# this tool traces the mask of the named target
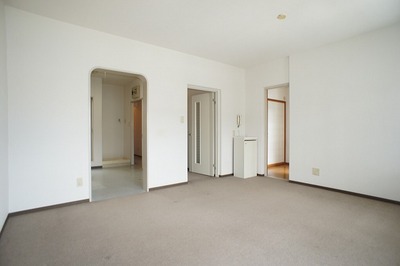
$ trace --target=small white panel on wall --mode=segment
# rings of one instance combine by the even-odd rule
[[[140,85],[135,85],[137,86],[133,86],[131,90],[131,100],[134,101],[141,100],[143,98],[142,93],[142,91]]]

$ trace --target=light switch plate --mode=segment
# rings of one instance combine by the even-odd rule
[[[318,168],[312,168],[312,174],[316,176],[319,176],[320,174],[320,169]]]
[[[79,187],[83,186],[83,181],[82,177],[78,177],[76,180],[77,187]]]

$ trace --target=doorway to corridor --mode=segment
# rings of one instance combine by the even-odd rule
[[[285,86],[266,90],[267,99],[266,100],[267,122],[266,120],[267,135],[266,140],[267,144],[266,161],[266,170],[267,176],[287,180],[289,180],[289,140],[288,136],[289,118],[289,86]]]
[[[140,75],[120,72],[103,69],[94,69],[91,74],[91,123],[91,200],[94,201],[136,194],[147,191],[147,122],[146,102],[147,86],[146,79]]]

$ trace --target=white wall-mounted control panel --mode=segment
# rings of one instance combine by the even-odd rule
[[[131,90],[131,100],[134,101],[141,100],[143,98],[142,91],[140,85],[135,85],[137,86],[133,86]]]

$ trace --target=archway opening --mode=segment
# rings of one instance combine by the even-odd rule
[[[132,195],[148,191],[147,182],[147,80],[143,75],[98,68],[92,71],[90,75],[90,135],[91,175],[91,200],[95,201],[124,196]]]

